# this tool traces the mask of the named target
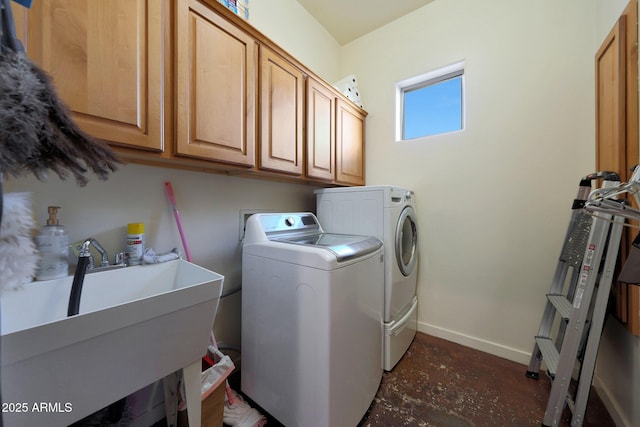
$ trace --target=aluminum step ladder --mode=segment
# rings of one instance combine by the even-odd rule
[[[542,425],[547,426],[557,426],[566,405],[572,410],[572,426],[582,426],[594,370],[597,352],[605,316],[625,219],[619,212],[624,210],[619,200],[599,200],[594,204],[589,201],[592,180],[603,179],[603,188],[617,188],[620,184],[617,174],[609,172],[600,172],[588,175],[581,179],[578,194],[573,204],[570,222],[549,293],[526,375],[538,380],[541,363],[544,359],[548,375],[552,378],[552,385]],[[578,372],[576,386],[572,387],[574,371]]]

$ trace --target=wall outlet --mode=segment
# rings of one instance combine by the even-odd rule
[[[261,209],[240,209],[239,228],[239,241],[243,241],[247,221],[251,215],[258,213],[273,212],[273,210]]]

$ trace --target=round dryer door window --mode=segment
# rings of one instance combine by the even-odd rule
[[[413,271],[417,262],[417,239],[418,235],[415,211],[411,206],[406,206],[403,210],[399,218],[396,230],[396,235],[395,250],[397,262],[400,270],[404,276],[409,276]]]

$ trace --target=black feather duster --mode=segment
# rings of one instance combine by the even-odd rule
[[[48,170],[52,170],[64,180],[71,171],[79,185],[84,186],[88,181],[84,175],[89,169],[101,179],[106,179],[109,173],[115,171],[119,160],[108,145],[91,137],[81,130],[72,120],[70,111],[57,95],[50,77],[27,57],[21,44],[16,36],[10,0],[0,0],[0,184],[2,172],[17,176],[29,171],[40,179],[46,179]]]
[[[115,171],[120,162],[108,145],[87,135],[71,120],[71,114],[65,104],[59,99],[49,76],[22,53],[7,49],[1,49],[0,54],[0,170],[17,176],[29,171],[40,179],[45,179],[47,170],[52,170],[64,180],[71,171],[79,185],[84,186],[88,181],[84,175],[89,169],[101,179],[106,179],[109,173]]]

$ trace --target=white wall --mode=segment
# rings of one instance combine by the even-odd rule
[[[336,81],[342,77],[338,75],[340,44],[295,0],[270,0],[268,1],[256,1],[250,2],[249,22],[256,28],[292,55],[302,63],[329,82]]]
[[[616,320],[611,315],[606,324],[600,344],[594,381],[596,389],[612,415],[617,425],[630,427],[640,425],[640,407],[639,403],[640,393],[640,338],[632,336],[627,329]]]
[[[416,190],[420,231],[419,320],[422,331],[527,364],[532,345],[569,216],[569,207],[580,177],[593,170],[595,162],[594,111],[594,54],[628,1],[547,1],[533,2],[452,0],[435,2],[342,48],[341,75],[356,73],[361,95],[367,111],[367,184],[397,184]],[[465,131],[404,143],[394,142],[395,82],[462,60],[466,62]],[[595,383],[619,425],[640,425],[640,407],[636,404],[640,391],[640,341],[612,319],[608,323],[602,340]]]
[[[340,72],[357,74],[360,92],[367,112],[367,184],[395,184],[416,190],[420,236],[420,264],[418,289],[420,330],[527,364],[566,226],[580,177],[594,170],[594,84],[593,59],[595,3],[578,0],[559,2],[548,0],[535,2],[450,0],[436,1],[343,47]],[[403,143],[394,142],[395,82],[462,60],[465,60],[465,130]]]
[[[174,190],[188,244],[194,262],[225,276],[223,293],[232,292],[241,285],[241,249],[239,239],[240,210],[247,209],[282,211],[312,210],[315,205],[313,187],[212,174],[137,165],[126,165],[104,182],[92,177],[90,183],[84,188],[77,187],[73,180],[63,181],[54,176],[46,184],[33,178],[7,179],[4,191],[27,191],[33,193],[35,214],[39,224],[44,224],[48,204],[60,206],[59,220],[67,229],[71,242],[94,236],[113,257],[114,252],[124,250],[127,222],[145,222],[146,245],[155,249],[159,253],[182,247],[174,217],[164,190],[164,182],[170,181]],[[222,299],[214,330],[218,340],[235,345],[240,345],[240,292]]]

